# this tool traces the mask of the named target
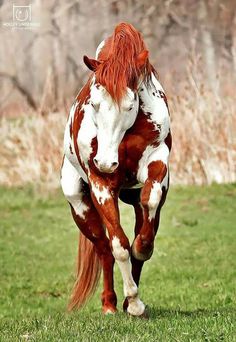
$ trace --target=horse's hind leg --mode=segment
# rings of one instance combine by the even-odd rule
[[[67,199],[70,204],[73,217],[76,224],[84,235],[88,239],[94,244],[103,269],[104,285],[104,290],[102,294],[102,305],[104,313],[111,313],[116,311],[117,300],[113,284],[113,274],[114,258],[111,251],[108,238],[107,238],[99,216],[91,200],[89,187],[82,179],[76,170],[65,157],[61,173],[62,176],[61,181],[63,191]]]

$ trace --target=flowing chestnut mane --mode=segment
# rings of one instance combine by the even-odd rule
[[[119,104],[126,91],[127,86],[133,90],[137,90],[139,78],[142,76],[142,80],[147,84],[150,80],[151,72],[155,72],[154,68],[149,62],[148,57],[143,65],[139,65],[138,59],[143,52],[147,58],[148,52],[140,33],[130,24],[125,23],[121,23],[116,26],[115,30],[112,36],[107,39],[104,46],[100,52],[98,58],[100,62],[101,62],[96,71],[96,81],[105,87],[115,101]]]

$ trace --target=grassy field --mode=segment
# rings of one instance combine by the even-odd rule
[[[150,319],[145,320],[129,317],[122,312],[121,307],[123,299],[121,278],[117,268],[115,276],[120,312],[113,316],[103,316],[100,312],[100,287],[91,301],[82,311],[69,314],[65,311],[73,279],[73,274],[77,245],[77,231],[72,221],[68,207],[60,191],[47,195],[30,188],[12,189],[0,188],[0,322],[0,341],[106,341],[227,341],[236,341],[235,321],[236,247],[236,185],[213,186],[209,187],[172,187],[162,215],[161,227],[156,242],[155,252],[151,260],[146,263],[140,285],[140,294],[143,301],[149,305]],[[128,234],[132,236],[132,219],[131,208],[121,205],[123,224]]]

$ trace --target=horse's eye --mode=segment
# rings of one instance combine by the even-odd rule
[[[132,106],[127,110],[130,111],[133,109],[133,106]]]
[[[99,106],[101,105],[97,104],[94,104],[92,101],[91,104],[95,111],[98,112],[99,110]]]

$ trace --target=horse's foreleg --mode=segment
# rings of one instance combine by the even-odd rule
[[[145,306],[139,298],[138,293],[138,289],[131,272],[130,251],[130,247],[129,242],[120,224],[118,204],[118,200],[102,180],[95,182],[91,179],[91,193],[94,204],[108,230],[112,252],[119,267],[122,275],[124,288],[124,294],[128,301],[127,311],[132,315],[139,316],[143,314],[145,309]]]
[[[106,236],[101,220],[91,199],[89,187],[82,179],[75,168],[74,168],[65,157],[61,173],[62,175],[61,181],[63,192],[70,204],[73,217],[76,224],[85,237],[93,243],[97,254],[100,260],[103,270],[104,286],[104,290],[102,294],[103,313],[108,313],[115,312],[117,300],[113,284],[113,273],[114,259],[109,244],[109,240]],[[80,252],[81,254],[80,264],[85,257],[86,250]],[[85,289],[81,288],[82,293],[82,297],[86,291],[86,284],[84,284]],[[91,260],[84,260],[88,267]],[[84,264],[83,272],[86,273],[86,268]],[[88,279],[89,269],[87,275],[85,275]],[[83,279],[79,280],[83,283]],[[87,284],[88,288],[91,284]],[[94,268],[94,265],[90,266]]]
[[[138,235],[143,223],[143,210],[140,201],[140,195],[141,189],[139,188],[135,188],[133,189],[122,189],[120,192],[119,196],[122,201],[128,204],[133,206],[135,213],[135,224],[134,231],[135,237]],[[136,284],[139,285],[140,275],[143,264],[143,261],[138,260],[134,258],[132,254],[131,253],[132,273],[133,277]],[[127,304],[128,306],[128,301]]]
[[[138,203],[134,205],[135,215],[135,230],[134,228],[135,235],[135,239],[139,233],[141,228],[143,224],[143,211],[142,207],[140,203]],[[139,260],[134,257],[132,253],[131,257],[132,267],[132,273],[135,281],[138,286],[139,284],[139,283],[141,272],[143,265],[143,260]]]
[[[139,286],[139,283],[142,269],[144,262],[144,261],[136,259],[131,252],[131,256],[132,272],[133,278],[137,286]],[[134,231],[135,233],[135,237],[138,235],[140,230],[142,226],[143,220],[143,211],[141,206],[139,202],[138,202],[133,203],[135,214],[135,227]],[[123,303],[123,310],[126,311],[127,311],[128,303],[128,298],[126,297]],[[131,204],[133,204],[132,203],[128,203]]]
[[[132,253],[135,258],[143,261],[148,260],[151,256],[153,252],[154,244],[154,240],[157,230],[159,224],[159,220],[160,210],[165,200],[168,187],[168,161],[169,151],[167,147],[156,151],[156,154],[152,154],[152,159],[149,163],[145,168],[143,174],[145,174],[146,178],[144,181],[144,185],[142,189],[140,198],[143,211],[143,223],[141,228],[133,243],[132,248]]]
[[[132,272],[133,278],[138,287],[139,283],[142,269],[144,262],[144,260],[140,260],[135,258],[133,254],[131,254]],[[135,238],[138,236],[143,225],[143,209],[140,203],[134,203],[135,215],[136,219],[135,228]],[[154,229],[155,233],[156,234],[159,225],[160,211],[161,207],[160,205],[157,209],[155,217],[154,225]],[[126,297],[123,304],[123,308],[125,312],[126,311],[128,306],[128,300]]]

